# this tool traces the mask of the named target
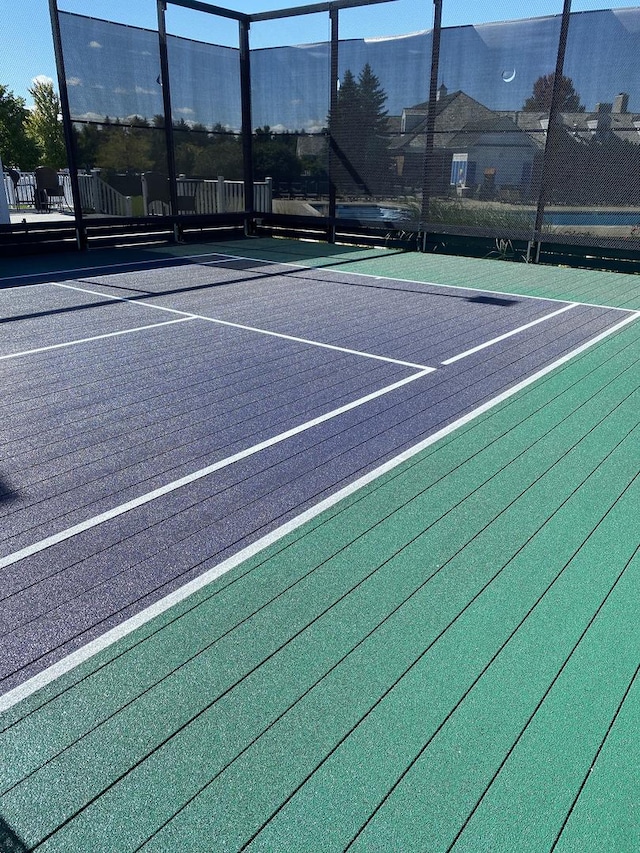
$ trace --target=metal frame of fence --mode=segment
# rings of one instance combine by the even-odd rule
[[[350,222],[336,216],[336,144],[329,132],[327,195],[323,214],[312,221],[295,213],[277,213],[272,206],[273,188],[270,181],[256,182],[253,175],[250,28],[252,23],[326,12],[330,25],[329,109],[334,110],[338,88],[338,60],[340,11],[359,6],[369,6],[391,0],[335,0],[251,15],[215,6],[203,0],[156,0],[160,67],[168,173],[168,200],[151,208],[143,194],[143,218],[162,217],[171,227],[174,239],[181,239],[191,220],[183,215],[187,198],[191,200],[190,213],[202,220],[232,216],[236,225],[240,215],[245,233],[252,234],[261,228],[280,227],[292,233],[310,228],[329,241],[335,241],[339,231],[366,235],[377,230],[362,223]],[[173,119],[165,18],[169,6],[178,6],[236,21],[238,26],[243,180],[239,182],[185,178],[177,174],[175,136]],[[74,162],[73,127],[66,85],[65,64],[57,0],[49,0],[66,143],[70,159],[69,172],[63,179],[73,208],[78,247],[87,246],[87,223],[85,214],[88,210],[126,219],[134,217],[130,198],[119,194],[100,179],[98,172],[83,174]],[[525,242],[527,260],[538,260],[546,242],[589,243],[594,241],[544,232],[544,214],[552,193],[552,163],[561,128],[560,101],[572,0],[563,0],[553,87],[543,154],[541,158],[539,188],[533,201],[535,221],[528,233],[503,233],[499,236]],[[440,240],[446,236],[488,237],[487,230],[451,226],[442,230],[429,221],[429,202],[436,194],[439,164],[434,143],[439,74],[443,0],[433,0],[433,35],[420,204],[417,226],[411,237],[411,246],[427,252],[435,236]],[[7,197],[11,199],[12,187],[7,186]],[[633,252],[632,245],[623,249]]]

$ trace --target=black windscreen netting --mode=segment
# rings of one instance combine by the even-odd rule
[[[258,182],[268,177],[273,179],[273,212],[292,215],[319,216],[325,213],[329,192],[327,120],[329,109],[330,72],[330,45],[326,40],[310,44],[263,48],[251,50],[251,81],[254,177]],[[261,37],[268,24],[261,23],[254,28]]]
[[[238,48],[205,43],[175,36],[168,36],[167,43],[172,110],[175,165],[177,176],[178,213],[183,215],[240,212],[244,209],[243,186],[243,157],[241,131],[242,121],[240,83],[240,56]],[[200,14],[203,20],[208,22],[216,16]]]
[[[631,247],[640,240],[640,77],[638,73],[638,59],[640,55],[640,8],[571,13],[562,84],[562,105],[557,124],[557,132],[549,151],[547,201],[544,218],[544,234],[596,243],[603,237]]]
[[[436,230],[478,229],[489,234],[533,236],[549,112],[547,103],[533,109],[528,100],[539,77],[553,72],[556,63],[561,23],[559,16],[458,27],[445,27],[442,31],[434,128],[432,164],[425,186],[428,196],[423,209],[423,222]],[[426,149],[423,109],[406,116],[419,135],[408,139],[407,148]]]
[[[168,212],[166,180],[168,172],[162,89],[159,81],[160,69],[159,45],[157,32],[61,12],[60,24],[71,118],[82,209],[88,215],[133,216]],[[159,198],[148,200],[143,187],[142,174],[162,175],[164,182]]]
[[[339,41],[339,84],[334,113],[329,117],[334,152],[334,176],[337,198],[337,216],[345,218],[390,225],[410,222],[416,219],[416,203],[420,180],[415,180],[402,147],[402,122],[405,111],[428,100],[432,34],[426,31],[411,35],[388,38],[354,39]],[[416,159],[423,160],[424,152],[419,152]]]
[[[120,215],[167,215],[170,211],[169,174],[158,32],[66,13],[59,14],[71,118],[74,128],[75,151],[82,205],[85,213]],[[235,212],[243,209],[239,49],[168,36],[167,49],[169,65],[178,207],[179,214]]]
[[[434,101],[430,112],[429,94],[434,33],[428,27],[404,36],[353,38],[359,14],[368,16],[359,31],[374,32],[372,10],[340,10],[340,38],[337,44],[337,88],[331,93],[331,33],[328,15],[313,15],[315,26],[300,25],[300,34],[311,35],[311,43],[283,46],[276,41],[286,32],[279,21],[253,23],[249,35],[271,34],[250,51],[253,168],[255,184],[266,187],[256,209],[309,216],[327,214],[333,184],[338,218],[398,228],[550,239],[596,242],[605,238],[633,247],[640,231],[640,81],[637,58],[640,54],[640,8],[571,12],[562,79],[555,81],[562,15],[518,20],[519,2],[508,0],[500,6],[505,22],[450,27],[443,18]],[[168,160],[158,32],[63,12],[59,13],[67,86],[83,210],[104,215],[168,214]],[[174,35],[167,38],[178,212],[205,214],[244,210],[240,51],[234,44],[221,45]],[[220,30],[216,16],[197,13],[208,24],[198,34],[213,39]],[[558,113],[550,116],[553,87],[557,90]],[[355,27],[344,26],[355,15]]]

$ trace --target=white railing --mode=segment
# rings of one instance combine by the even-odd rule
[[[243,181],[228,181],[221,176],[214,180],[181,177],[176,180],[180,212],[197,214],[240,213],[245,210],[244,185]],[[80,200],[83,211],[112,216],[132,217],[133,213],[132,197],[123,195],[101,179],[99,169],[86,173],[78,173]],[[21,173],[17,188],[9,175],[4,173],[4,186],[9,208],[16,210],[22,205],[34,206],[36,193],[35,173]],[[257,213],[271,213],[273,192],[271,177],[262,182],[254,182],[254,207]],[[143,211],[145,215],[169,214],[169,206],[165,200],[153,198],[149,190],[145,174],[142,178]],[[59,173],[59,179],[63,187],[65,207],[69,209],[73,207],[70,175],[66,173]]]
[[[242,213],[245,209],[243,181],[226,181],[222,175],[215,180],[203,179],[193,179],[182,176],[177,179],[177,190],[179,211],[183,213],[208,214],[225,213]],[[142,181],[143,209],[151,215],[165,215],[169,213],[168,194],[168,187],[163,187],[160,198],[154,198],[151,183],[143,173]],[[254,182],[254,207],[257,212],[272,212],[272,178],[267,178],[262,182]]]
[[[132,200],[131,196],[124,196],[100,178],[100,170],[93,170],[88,174],[78,173],[78,179],[81,205],[83,210],[106,215],[131,217],[133,215]]]
[[[9,174],[4,173],[4,188],[9,208],[16,210],[22,205],[33,206],[35,197],[35,173],[21,173],[19,183],[15,185]]]

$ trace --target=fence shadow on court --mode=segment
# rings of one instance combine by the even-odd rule
[[[11,827],[0,817],[0,853],[28,853],[29,848]]]

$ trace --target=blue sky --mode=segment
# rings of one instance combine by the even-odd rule
[[[41,76],[52,78],[57,83],[47,0],[13,0],[11,14],[3,13],[4,24],[1,31],[0,82],[16,95],[30,101],[28,90],[34,78]],[[348,38],[405,34],[430,28],[433,11],[432,0],[397,0],[380,6],[350,10],[341,14],[341,37]],[[156,0],[59,0],[59,7],[65,10],[143,27],[155,27]],[[257,47],[311,42],[325,39],[328,34],[327,15],[319,15],[254,25],[251,35],[251,47]],[[481,3],[476,0],[443,0],[443,23],[447,26],[501,20],[511,20],[525,17],[522,0],[500,0],[495,4]],[[235,45],[235,27],[205,33],[202,28],[203,16],[171,6],[168,21],[169,29],[176,34]],[[277,0],[229,0],[228,7],[247,12],[257,12],[304,4]],[[526,6],[526,16],[535,17],[560,13],[562,0],[532,0]],[[607,7],[601,0],[573,0],[572,9],[579,12]],[[640,5],[640,1],[619,0],[612,5],[616,8]],[[2,6],[8,9],[10,0],[1,0]]]

